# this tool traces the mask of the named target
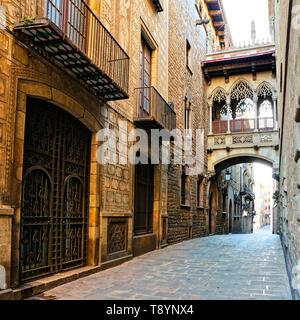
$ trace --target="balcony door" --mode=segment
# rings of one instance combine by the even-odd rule
[[[87,34],[88,6],[81,0],[46,0],[46,10],[48,19],[57,25],[77,47],[84,51],[85,50]]]
[[[140,89],[139,110],[140,116],[148,116],[151,112],[150,108],[151,106],[151,94],[150,96],[151,89],[150,91],[151,83],[151,62],[152,50],[145,40],[142,38],[141,42],[140,55]]]

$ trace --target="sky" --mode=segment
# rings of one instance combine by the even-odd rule
[[[273,177],[272,179],[273,170],[271,167],[259,163],[255,163],[254,166],[254,179],[255,183],[261,183],[267,187],[269,187],[271,190],[273,187]]]
[[[234,43],[244,42],[244,41],[248,42],[251,38],[251,21],[254,20],[256,24],[257,39],[261,40],[270,38],[269,24],[268,11],[268,0],[223,0],[224,7]]]

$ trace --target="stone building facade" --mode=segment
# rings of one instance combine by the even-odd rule
[[[263,184],[260,182],[255,184],[255,193],[257,197],[255,204],[256,209],[255,226],[256,229],[259,229],[265,226],[271,226],[272,224],[272,218],[271,220],[273,207],[272,201],[273,193],[271,192],[272,188],[267,187]]]
[[[107,267],[148,251],[156,249],[166,242],[167,222],[163,220],[167,211],[167,168],[156,164],[152,172],[151,192],[152,210],[149,214],[152,220],[147,234],[134,234],[134,215],[137,210],[135,202],[135,168],[128,164],[100,165],[97,160],[98,149],[101,143],[97,134],[101,129],[108,128],[116,132],[116,138],[120,142],[122,133],[127,138],[127,132],[119,131],[118,121],[124,121],[130,130],[138,126],[137,93],[136,89],[141,87],[140,72],[141,39],[146,39],[151,50],[151,79],[147,85],[155,87],[162,103],[168,100],[168,1],[163,1],[163,12],[151,1],[114,1],[90,1],[88,8],[79,0],[85,21],[76,36],[67,28],[68,43],[55,34],[57,28],[37,30],[43,36],[45,31],[57,38],[47,47],[32,44],[32,40],[24,30],[45,14],[44,5],[48,1],[41,1],[41,7],[28,6],[29,1],[1,1],[6,17],[6,28],[0,29],[1,45],[1,154],[0,264],[5,267],[7,287],[14,288],[29,280],[86,265]],[[58,50],[68,50],[68,61],[78,58],[78,68],[84,66],[83,72],[93,64],[93,74],[88,72],[81,79],[76,73],[77,67],[58,61],[66,52],[50,54],[51,45],[59,43]],[[98,50],[95,44],[102,39],[91,37],[85,27],[87,16],[90,23],[91,33],[102,35],[114,51],[104,52],[106,43],[100,43]],[[48,19],[62,29],[60,13],[55,14],[55,7],[46,14]],[[73,56],[74,50],[69,49],[75,44],[79,50],[86,50],[82,56]],[[103,60],[98,62],[92,51],[96,49]],[[100,80],[105,73],[104,85],[93,82],[95,78]],[[86,32],[87,39],[80,38],[80,33]],[[17,24],[22,24],[18,30],[14,29]],[[86,41],[85,48],[80,41]]]
[[[275,176],[278,180],[278,190],[275,194],[275,201],[278,218],[276,222],[277,230],[281,236],[287,259],[288,268],[292,279],[292,268],[297,265],[300,257],[300,225],[299,172],[299,123],[300,119],[299,112],[300,105],[299,94],[299,83],[300,73],[299,56],[300,48],[299,17],[298,10],[300,2],[296,0],[292,1],[275,1],[276,33],[277,57],[278,86],[279,90],[278,96],[279,104],[279,122],[281,134],[280,138],[280,174]],[[299,291],[295,290],[295,296],[299,299]]]
[[[254,204],[255,195],[253,191],[253,187],[254,183],[253,178],[253,165],[245,163],[232,166],[221,173],[223,183],[221,192],[222,198],[222,214],[228,217],[228,225],[225,225],[226,232],[236,234],[245,234],[253,232],[253,226]]]
[[[184,130],[186,107],[191,109],[189,125],[194,129],[201,128],[207,134],[207,109],[205,103],[205,85],[200,63],[206,53],[207,27],[211,38],[218,45],[224,41],[223,31],[218,31],[211,21],[208,25],[196,25],[196,20],[209,17],[210,11],[205,1],[199,1],[197,11],[193,2],[186,0],[175,1],[102,0],[76,1],[70,0],[62,7],[49,1],[2,1],[0,3],[4,18],[1,22],[0,42],[0,265],[5,267],[6,287],[15,289],[37,279],[73,269],[76,277],[121,263],[133,257],[179,241],[207,234],[206,171],[206,146],[201,147],[202,174],[186,179],[185,196],[190,202],[181,203],[182,169],[160,164],[134,166],[124,161],[125,149],[133,144],[125,139],[132,129],[175,129],[175,119],[180,130]],[[104,154],[98,153],[102,144],[99,132],[108,128],[118,147],[115,155],[109,150]],[[111,164],[99,164],[99,155],[102,160],[109,155],[118,162]],[[81,16],[82,25],[76,22],[70,10]],[[164,110],[163,117],[158,111]]]
[[[198,156],[199,172],[195,175],[187,175],[188,166],[180,166],[173,163],[169,166],[168,177],[168,243],[171,244],[201,236],[205,236],[209,234],[207,191],[207,152],[208,114],[206,106],[206,83],[200,63],[205,59],[209,47],[213,45],[217,47],[224,45],[224,30],[226,23],[225,13],[220,1],[199,1],[199,13],[195,9],[195,3],[188,0],[170,0],[169,5],[169,98],[176,113],[176,127],[182,134],[187,130],[193,130],[193,155],[196,155],[197,148],[203,149]],[[203,129],[204,138],[200,146],[196,145],[196,129]],[[210,18],[210,23],[200,25],[197,21],[201,18]],[[217,12],[213,10],[216,6],[221,10]],[[214,19],[216,13],[218,20]],[[216,25],[216,21],[220,22]]]
[[[279,148],[277,101],[277,91],[275,46],[273,40],[262,43],[253,38],[250,44],[239,47],[232,44],[220,50],[219,48],[211,50],[202,63],[202,66],[207,83],[206,95],[207,99],[209,130],[207,142],[208,156],[208,192],[210,229],[211,233],[223,233],[229,227],[228,212],[223,212],[222,188],[224,179],[220,173],[230,167],[244,163],[261,162],[271,166],[276,171],[279,167]],[[241,226],[240,231],[252,231],[252,221],[246,229]]]
[[[197,25],[189,22],[199,19],[193,3],[187,0],[174,0],[169,3],[170,16],[169,23],[169,56],[173,58],[169,62],[169,99],[174,104],[174,108],[177,115],[177,121],[176,126],[182,133],[186,129],[195,129],[206,128],[206,117],[204,81],[200,63],[206,53],[206,34],[203,26],[195,26]],[[207,235],[206,220],[206,213],[205,192],[206,188],[204,178],[204,170],[197,176],[191,176],[185,175],[185,167],[178,165],[173,165],[169,167],[168,196],[169,236],[169,243],[175,243],[195,237]],[[203,170],[206,157],[205,151],[203,147],[202,162]],[[196,146],[194,141],[193,148],[194,155],[196,151]],[[187,53],[189,56],[187,62]],[[181,28],[177,27],[181,24]]]

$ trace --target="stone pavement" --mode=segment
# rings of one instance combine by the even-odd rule
[[[259,300],[292,300],[283,252],[279,237],[271,234],[269,230],[262,230],[252,235],[236,235],[216,236],[192,240],[172,246],[162,250],[156,251],[134,259],[122,265],[53,289],[36,298],[41,299],[84,300],[128,300],[132,299],[159,300],[169,299],[202,300],[252,299]]]

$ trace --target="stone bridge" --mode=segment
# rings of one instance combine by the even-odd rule
[[[276,131],[237,133],[230,133],[221,135],[215,134],[208,135],[208,170],[211,176],[218,172],[224,170],[229,167],[236,164],[243,163],[261,162],[272,166],[275,172],[279,167],[279,133],[277,129]]]

